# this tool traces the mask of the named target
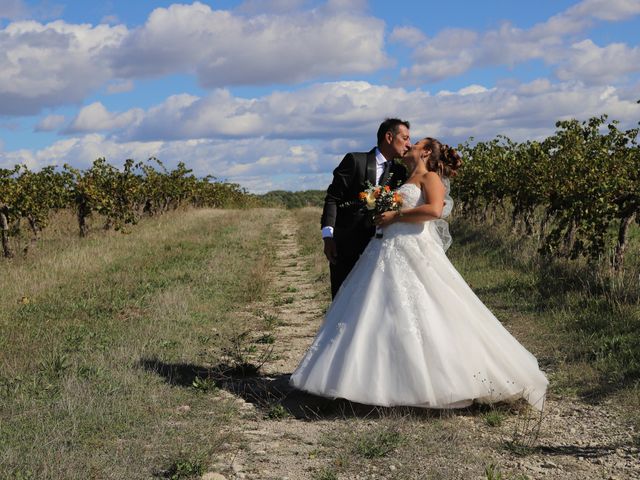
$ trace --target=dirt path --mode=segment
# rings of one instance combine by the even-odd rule
[[[322,320],[325,306],[299,252],[295,234],[296,224],[291,217],[285,215],[280,226],[284,239],[279,244],[270,304],[254,305],[248,310],[267,312],[277,325],[271,332],[275,340],[272,357],[262,368],[259,377],[231,380],[222,394],[235,398],[241,410],[242,421],[229,427],[243,440],[226,446],[226,452],[220,455],[213,471],[202,478],[290,479],[373,478],[411,479],[415,478],[470,479],[502,478],[507,479],[640,479],[640,457],[637,445],[637,432],[625,425],[623,413],[613,406],[605,404],[594,406],[569,398],[548,398],[542,419],[505,410],[470,410],[432,413],[401,410],[397,415],[390,409],[374,409],[345,402],[324,400],[292,390],[288,385],[288,378],[312,340]],[[344,454],[349,452],[350,431],[395,422],[409,441],[381,458],[344,463]],[[493,477],[484,470],[493,463],[495,467]]]

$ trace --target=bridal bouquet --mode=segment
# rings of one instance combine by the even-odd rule
[[[365,208],[371,212],[373,216],[380,214],[387,211],[396,210],[400,210],[403,202],[402,195],[396,191],[391,191],[390,186],[374,186],[367,182],[367,188],[359,194],[359,198],[363,203]],[[382,238],[382,229],[379,227],[376,228],[376,238]]]

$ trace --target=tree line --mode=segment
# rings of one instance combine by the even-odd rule
[[[322,207],[326,194],[325,190],[288,191],[282,190],[276,190],[257,196],[263,205],[271,207],[287,208],[288,209],[310,207]]]

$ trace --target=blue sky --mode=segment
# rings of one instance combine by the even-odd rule
[[[542,138],[552,133],[557,120],[567,118],[585,119],[604,112],[627,128],[635,127],[640,115],[640,0],[539,0],[531,3],[506,0],[429,2],[423,1],[392,2],[357,0],[264,0],[183,2],[114,0],[99,2],[42,0],[0,0],[0,168],[23,163],[34,169],[67,163],[85,169],[99,156],[118,166],[127,158],[142,160],[155,156],[171,167],[182,160],[198,174],[236,182],[251,191],[325,189],[332,171],[346,151],[372,148],[378,124],[388,115],[411,120],[413,140],[429,135],[453,145],[468,139],[487,140],[501,134],[519,140]]]

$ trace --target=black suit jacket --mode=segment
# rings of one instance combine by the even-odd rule
[[[321,227],[331,226],[346,233],[351,231],[362,233],[366,231],[373,235],[374,231],[371,216],[364,212],[359,201],[359,193],[365,190],[367,181],[373,185],[376,185],[376,161],[375,148],[367,152],[353,152],[346,154],[333,173],[333,180],[327,190],[321,221]],[[393,189],[398,187],[406,178],[406,168],[394,162],[391,167],[392,176],[387,184]]]

